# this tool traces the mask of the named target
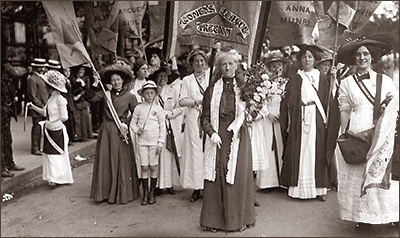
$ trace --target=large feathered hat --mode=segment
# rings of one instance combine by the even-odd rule
[[[366,46],[369,50],[372,57],[375,62],[381,57],[386,54],[390,52],[392,48],[390,42],[391,36],[387,34],[379,34],[360,38],[345,43],[340,46],[337,54],[339,62],[348,65],[355,65],[355,54],[358,49],[362,46]]]
[[[101,70],[99,72],[101,76],[104,83],[109,84],[111,79],[111,75],[113,74],[117,74],[121,76],[124,80],[124,84],[129,83],[133,78],[133,73],[131,67],[123,61],[119,61],[107,66]]]

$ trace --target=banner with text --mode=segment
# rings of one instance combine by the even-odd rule
[[[317,21],[317,16],[315,10],[313,1],[272,1],[271,6],[270,14],[267,27],[271,47],[278,47],[287,45],[302,44],[313,44],[312,33],[313,30]]]
[[[119,23],[120,31],[123,36],[130,38],[137,38],[141,39],[142,29],[142,23],[144,15],[147,5],[147,1],[115,1],[113,9],[111,14],[117,13],[119,19]]]
[[[174,10],[171,14],[173,21],[177,26],[176,32],[177,36],[177,41],[179,44],[194,45],[194,44],[212,47],[217,42],[221,42],[221,46],[229,45],[235,48],[243,55],[250,56],[253,47],[260,14],[261,1],[247,1],[243,2],[229,1],[175,1],[173,5]]]
[[[96,57],[97,55],[104,54],[108,54],[116,51],[118,38],[118,22],[116,14],[111,15],[111,11],[115,2],[105,1],[89,1],[85,3],[85,15],[86,19],[89,38],[91,44],[92,56]]]
[[[82,42],[79,29],[77,25],[75,12],[72,1],[42,1],[43,6],[53,34],[57,49],[61,62],[63,68],[67,68],[87,63],[91,61],[85,47]]]

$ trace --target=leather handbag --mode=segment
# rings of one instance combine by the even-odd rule
[[[360,164],[366,162],[368,152],[371,146],[372,140],[374,136],[375,127],[369,129],[358,133],[355,133],[349,130],[348,129],[350,123],[348,123],[346,129],[345,133],[339,136],[337,140],[338,145],[344,159],[347,164]],[[374,110],[373,121],[374,125],[375,125],[380,115],[381,85],[382,87],[382,75],[378,74],[377,80],[376,95],[375,100],[367,90],[365,86],[362,82],[354,77],[357,84],[361,90],[368,99],[374,106]]]
[[[371,145],[371,144],[375,129],[375,127],[358,133],[354,133],[348,130],[337,139],[337,142],[342,154],[344,159],[347,164],[360,164],[366,162],[367,154]]]

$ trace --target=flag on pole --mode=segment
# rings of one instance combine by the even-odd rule
[[[314,44],[312,33],[317,21],[317,16],[313,1],[272,1],[270,13],[267,28],[268,26],[268,33],[271,47],[279,47],[287,45],[302,44]]]
[[[199,45],[211,47],[217,42],[220,42],[222,46],[228,45],[234,47],[241,54],[251,59],[252,49],[254,46],[256,31],[260,14],[261,5],[261,1],[248,1],[244,2],[226,1],[170,1],[171,6],[169,14],[169,18],[174,29],[168,29],[176,35],[176,40],[178,44],[187,45]],[[172,46],[176,44],[172,43]]]
[[[166,7],[167,1],[149,1],[148,5],[149,23],[150,23],[149,42],[155,42],[160,41],[164,39],[164,26],[166,21],[165,16],[166,18]]]
[[[97,55],[104,54],[114,53],[116,52],[118,37],[118,23],[117,12],[113,13],[113,15],[111,11],[115,2],[105,1],[89,1],[85,3],[85,15],[87,23],[87,27],[89,35],[89,38],[91,45],[92,54],[95,58]]]
[[[137,38],[141,39],[142,29],[142,23],[144,15],[147,5],[147,1],[115,1],[111,14],[117,14],[119,21],[119,25],[120,31],[123,36],[130,38]]]
[[[343,44],[350,34],[356,32],[366,25],[373,13],[382,1],[339,1],[339,17],[337,17],[337,8],[338,4],[337,1],[329,2],[316,1],[315,4],[319,19],[316,25],[314,40],[317,45],[322,45],[330,49],[334,49],[334,43],[336,31],[336,19],[339,19],[339,26],[337,36],[337,45]]]
[[[72,1],[42,1],[43,6],[45,10],[56,44],[56,46],[61,62],[63,68],[67,68],[91,62],[90,57],[87,52],[85,47],[82,42],[79,29],[77,25],[75,13]]]
[[[355,32],[359,30],[368,23],[369,19],[377,8],[380,5],[381,1],[339,1],[339,23],[345,26],[351,32]],[[336,14],[337,2],[335,1],[331,6],[329,10],[328,9],[328,14],[335,20],[337,19]]]

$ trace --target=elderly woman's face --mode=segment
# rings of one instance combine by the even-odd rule
[[[136,72],[139,79],[142,80],[148,77],[149,76],[149,72],[148,70],[149,68],[147,64],[145,64],[141,66],[137,72]]]
[[[223,56],[223,57],[220,62],[219,67],[221,72],[224,77],[228,77],[229,78],[235,76],[235,72],[237,69],[237,63],[231,58],[233,57],[227,56]]]
[[[122,79],[120,75],[116,74],[112,74],[114,75],[111,75],[111,81],[110,81],[113,88],[114,89],[118,91],[118,90],[122,89],[124,80]]]
[[[197,55],[193,57],[192,67],[193,67],[195,73],[202,73],[206,68],[206,64],[205,60],[202,55]]]
[[[357,69],[369,69],[371,65],[372,61],[372,57],[369,51],[365,46],[362,46],[356,51],[355,56],[355,65]]]
[[[315,59],[312,53],[308,50],[301,56],[301,62],[304,71],[308,71],[312,70],[315,62]]]

